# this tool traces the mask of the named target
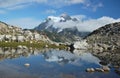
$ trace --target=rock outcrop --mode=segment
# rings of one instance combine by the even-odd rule
[[[86,39],[89,45],[89,49],[92,54],[96,56],[101,60],[100,64],[105,65],[111,64],[113,66],[120,66],[120,22],[116,22],[116,23],[109,24],[102,27],[94,31],[90,34],[88,35],[90,36],[86,37]]]
[[[9,25],[3,22],[0,22],[0,41],[4,41],[7,42],[5,41],[10,42],[17,42],[32,41],[40,41],[49,42],[53,42],[45,35],[41,34],[36,31],[32,30],[26,30],[28,29],[23,30],[23,29],[18,27]]]
[[[97,51],[101,52],[106,51],[116,51],[120,49],[120,22],[116,22],[116,23],[109,24],[102,27],[94,31],[90,34],[88,35],[90,36],[86,37],[87,41],[90,46],[91,49],[93,49],[93,51]]]
[[[86,40],[82,40],[80,41],[76,41],[73,46],[75,49],[81,49],[86,50],[88,47],[88,42],[87,44]]]

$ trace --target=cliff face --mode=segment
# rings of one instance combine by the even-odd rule
[[[95,50],[96,51],[97,50],[102,52],[103,51],[115,51],[119,49],[120,49],[120,22],[116,22],[116,23],[109,24],[102,27],[96,30],[89,34],[86,38],[88,43],[89,43],[90,47],[91,48]]]
[[[0,22],[0,41],[10,41],[8,42],[13,41],[19,42],[30,41],[40,41],[51,42],[51,40],[45,35],[41,34],[36,31],[32,30],[34,31],[28,30],[24,30],[21,28],[14,26],[9,25],[3,22]]]

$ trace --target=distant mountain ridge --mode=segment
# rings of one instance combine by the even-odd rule
[[[79,21],[77,18],[70,17],[70,16],[66,14],[62,14],[58,17],[52,16],[48,16],[48,18],[36,27],[33,29],[44,32],[48,36],[51,34],[53,37],[48,37],[51,39],[54,41],[63,42],[70,42],[75,41],[84,37],[88,35],[90,32],[80,32],[77,27],[78,26],[76,26]]]

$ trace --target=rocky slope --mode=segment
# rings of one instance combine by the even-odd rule
[[[119,49],[120,51],[120,22],[115,22],[117,23],[112,23],[104,26],[94,31],[90,34],[88,35],[90,36],[86,37],[87,41],[89,43],[91,50],[92,48],[94,52],[98,52],[109,51],[113,51],[118,52]]]
[[[32,41],[41,41],[48,42],[52,42],[46,35],[40,34],[36,31],[24,30],[21,28],[14,26],[9,25],[3,22],[0,22],[0,41],[6,41],[6,42],[10,41],[8,42],[13,41],[17,42]]]
[[[114,67],[115,67],[115,68],[120,66],[120,22],[118,22],[114,23],[108,24],[96,30],[91,33],[85,38],[87,41],[89,45],[89,50],[92,54],[96,56],[101,60],[100,64],[105,65],[110,65]]]
[[[58,17],[52,16],[48,16],[48,18],[39,25],[33,29],[44,32],[51,40],[58,42],[70,42],[75,41],[84,37],[88,35],[90,33],[88,32],[80,32],[77,27],[76,25],[79,23],[79,19],[75,18],[72,17],[66,14],[62,14],[62,15]]]

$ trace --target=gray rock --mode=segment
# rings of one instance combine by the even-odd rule
[[[17,47],[18,49],[22,49],[23,48],[22,45],[18,45]]]
[[[22,46],[23,49],[28,49],[27,46]]]
[[[5,35],[0,35],[0,41],[3,41],[5,39]]]
[[[17,36],[17,41],[20,42],[24,42],[25,38],[24,36],[20,35],[21,36]]]

